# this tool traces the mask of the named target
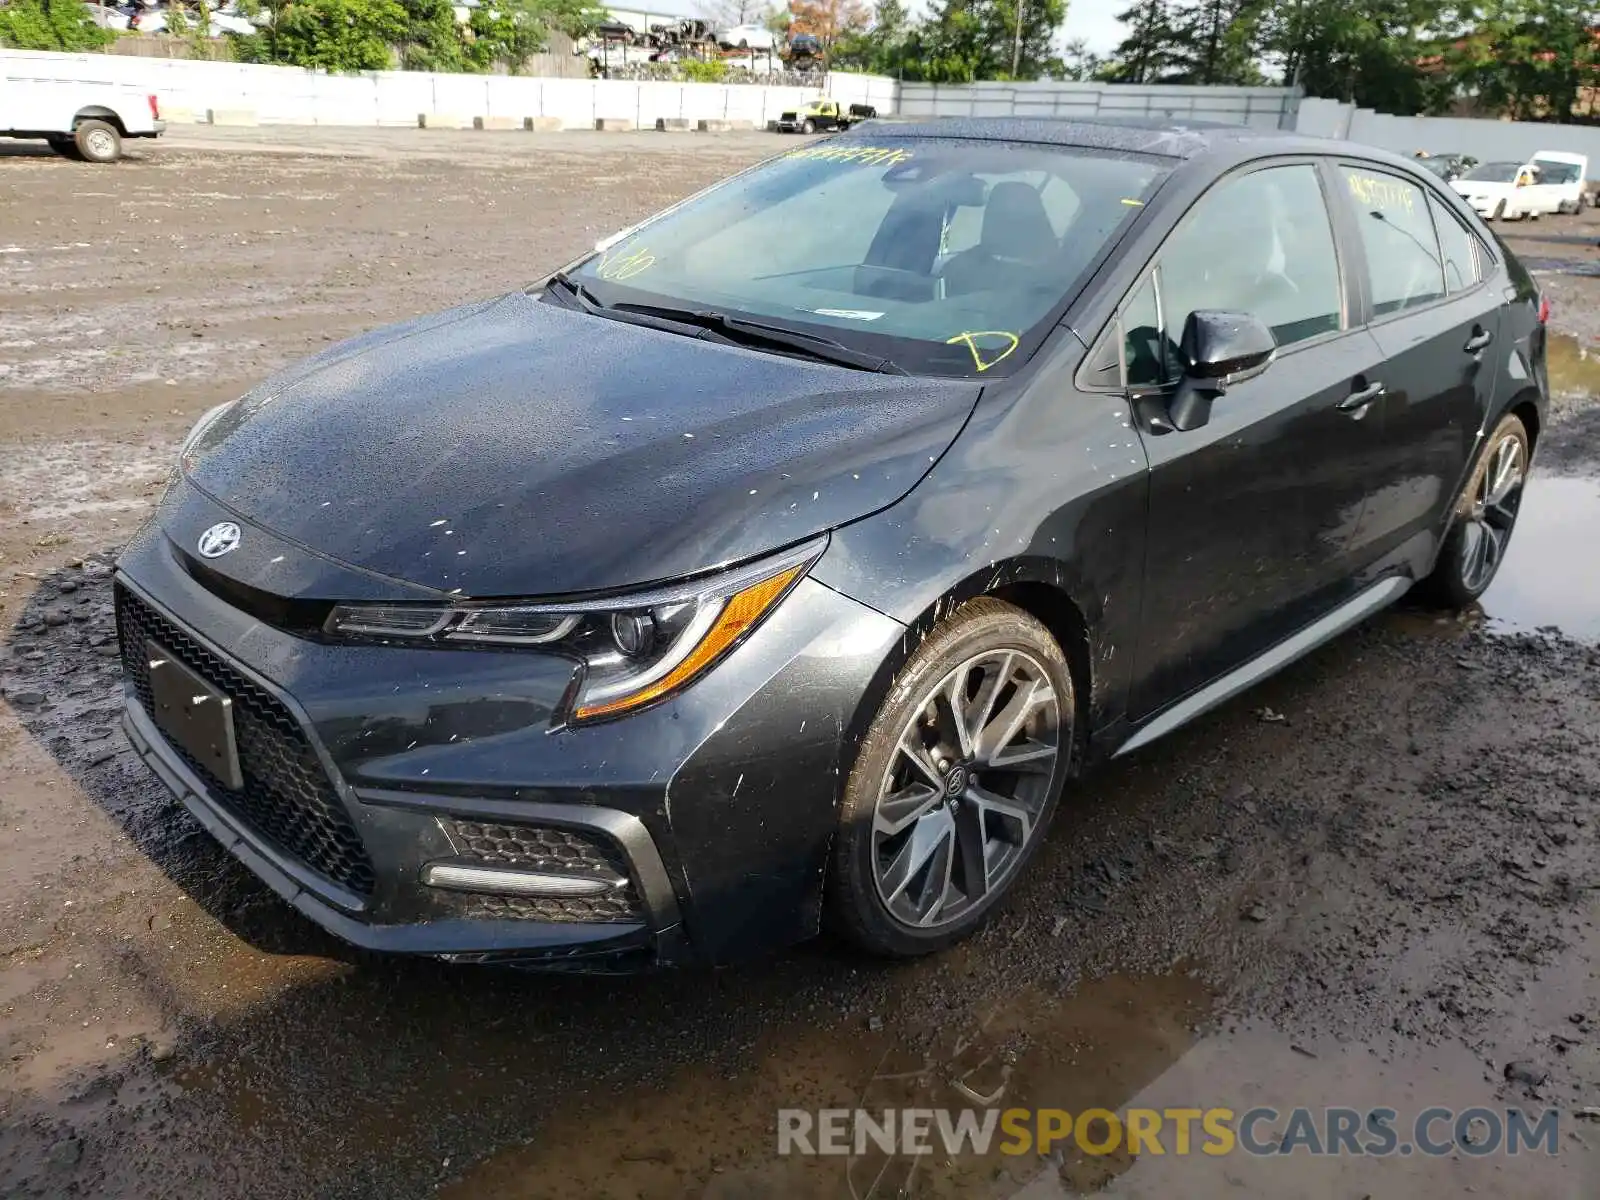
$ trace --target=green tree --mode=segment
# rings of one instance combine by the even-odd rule
[[[988,79],[1033,79],[1059,71],[1061,64],[1053,49],[1054,39],[1065,16],[1066,0],[945,0],[941,7],[907,39],[904,78],[943,82],[969,82]]]
[[[1570,121],[1582,87],[1600,82],[1600,48],[1594,28],[1596,15],[1588,5],[1570,0],[1486,0],[1463,11],[1460,20],[1474,32],[1449,44],[1442,57],[1451,82],[1473,95],[1487,108],[1519,120]]]
[[[271,62],[343,72],[387,69],[392,63],[392,45],[399,41],[407,28],[407,12],[394,0],[293,0],[271,12],[272,22],[260,33],[233,37],[235,56],[245,62]]]
[[[1195,0],[1175,14],[1173,22],[1179,70],[1172,76],[1173,81],[1203,85],[1254,85],[1263,82],[1264,76],[1258,64],[1261,21],[1267,6],[1264,0]]]
[[[9,4],[0,7],[0,45],[19,49],[76,52],[98,50],[115,40],[115,33],[95,25],[82,0],[14,0]]]
[[[398,0],[397,6],[403,14],[403,31],[397,40],[402,68],[409,70],[444,72],[461,72],[473,70],[475,65],[468,57],[462,31],[456,20],[451,0]]]
[[[1394,113],[1428,112],[1450,86],[1425,71],[1422,65],[1430,55],[1437,55],[1436,42],[1441,13],[1435,0],[1296,0],[1295,4],[1269,9],[1262,17],[1262,51],[1282,64],[1285,82],[1297,82],[1311,95],[1341,100]]]
[[[1136,0],[1136,4],[1116,15],[1129,32],[1114,52],[1106,75],[1113,82],[1140,84],[1159,82],[1184,69],[1188,48],[1185,36],[1170,0]]]
[[[473,68],[484,71],[498,64],[514,73],[520,70],[531,55],[543,52],[548,48],[550,32],[558,30],[574,38],[580,37],[604,18],[604,11],[585,0],[494,0],[494,4],[483,4],[472,11],[469,23],[471,38],[466,47],[466,57]]]

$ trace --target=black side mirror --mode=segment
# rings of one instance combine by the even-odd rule
[[[1198,311],[1188,314],[1179,347],[1185,366],[1184,376],[1168,410],[1173,429],[1183,431],[1201,427],[1209,421],[1212,402],[1230,386],[1263,372],[1275,356],[1277,343],[1270,329],[1258,317],[1242,312]]]

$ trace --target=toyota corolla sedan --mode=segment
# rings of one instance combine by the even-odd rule
[[[200,420],[157,513],[122,555],[116,588],[130,739],[148,765],[221,842],[305,916],[355,944],[385,950],[585,969],[728,959],[831,929],[873,953],[916,956],[970,935],[1017,886],[1067,785],[1096,761],[1147,745],[1417,588],[1444,606],[1469,606],[1501,567],[1546,412],[1545,305],[1528,275],[1455,193],[1415,163],[1358,146],[1244,129],[1004,120],[872,125],[777,156],[627,230],[534,287],[362,336],[291,369]]]

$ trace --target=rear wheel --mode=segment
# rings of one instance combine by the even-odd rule
[[[1436,603],[1457,610],[1467,608],[1487,590],[1501,566],[1515,526],[1530,465],[1530,445],[1527,430],[1520,418],[1511,413],[1501,420],[1488,440],[1455,512],[1451,528],[1446,535],[1434,571],[1422,584],[1422,594]]]
[[[1027,613],[989,597],[966,603],[933,631],[906,663],[865,737],[846,788],[827,886],[829,925],[863,949],[888,956],[911,957],[944,948],[977,930],[1007,894],[1044,836],[1073,757],[1075,700],[1069,665],[1048,629]]]
[[[116,128],[108,123],[97,119],[90,119],[79,122],[74,131],[73,141],[79,154],[87,161],[99,163],[115,162],[121,155],[121,138]]]

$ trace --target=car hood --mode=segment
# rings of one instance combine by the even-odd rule
[[[236,514],[321,555],[398,580],[471,596],[546,596],[614,589],[678,577],[775,549],[889,506],[912,489],[959,433],[981,390],[977,384],[868,373],[734,347],[579,313],[519,293],[368,334],[300,364],[256,389],[197,434],[183,458],[188,480]]]
[[[1463,196],[1490,196],[1507,195],[1516,189],[1512,182],[1502,182],[1459,179],[1451,182],[1451,186]]]

